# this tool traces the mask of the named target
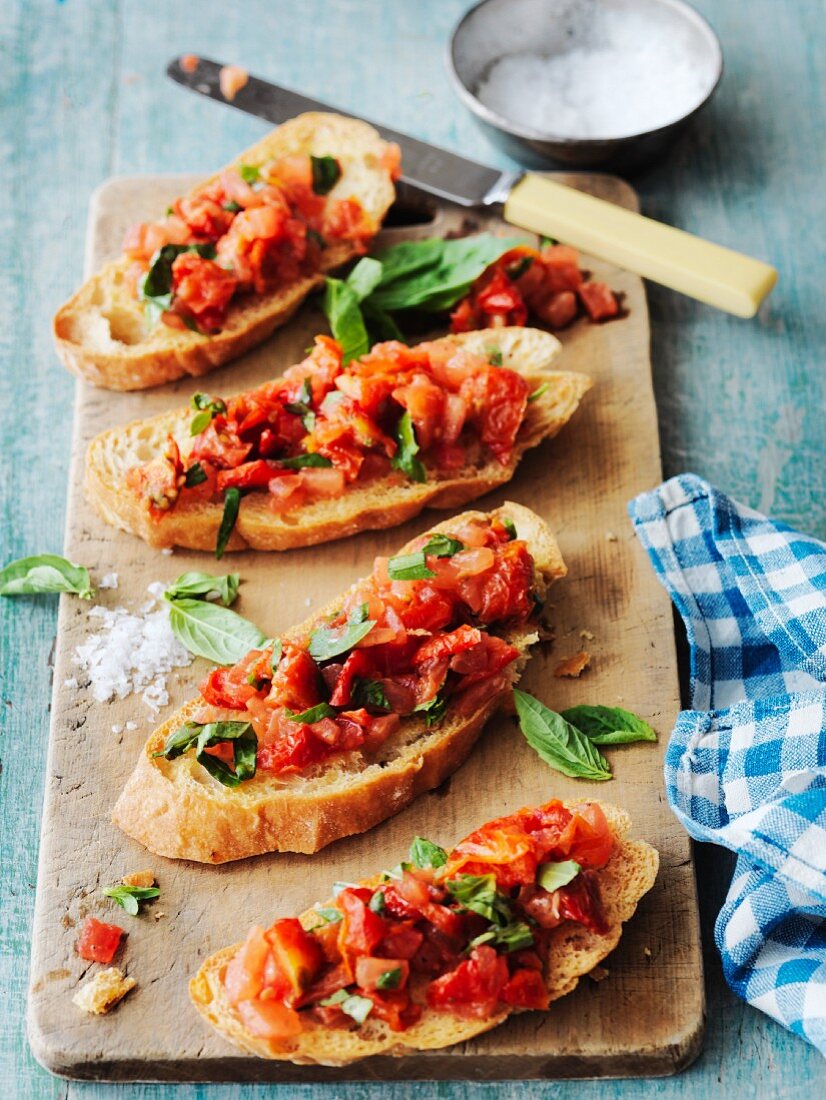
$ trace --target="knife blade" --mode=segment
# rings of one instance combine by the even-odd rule
[[[402,179],[413,187],[462,206],[500,209],[504,220],[519,227],[560,240],[597,257],[711,305],[744,318],[753,317],[777,281],[777,271],[768,264],[618,206],[538,174],[493,169],[367,119],[384,139],[397,143],[402,151]],[[335,108],[252,75],[230,100],[220,90],[221,63],[201,57],[191,72],[184,69],[177,58],[167,65],[167,74],[172,80],[190,90],[276,124],[308,111],[341,113]]]

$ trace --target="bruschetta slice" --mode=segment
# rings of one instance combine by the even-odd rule
[[[243,941],[209,956],[190,984],[190,996],[200,1014],[226,1038],[250,1054],[300,1063],[343,1065],[371,1055],[399,1055],[457,1044],[497,1026],[513,1013],[544,1009],[568,992],[615,948],[641,897],[654,885],[659,853],[646,842],[627,838],[630,822],[625,812],[602,802],[549,803],[488,822],[448,851],[417,836],[404,862],[356,885],[339,884],[336,896],[294,918],[277,919],[268,929],[256,924]]]
[[[201,683],[200,694],[151,735],[114,809],[113,821],[157,855],[217,864],[272,851],[311,853],[344,836],[364,832],[440,783],[464,761],[491,715],[508,700],[539,633],[539,618],[549,584],[567,572],[552,534],[541,519],[523,506],[510,503],[489,513],[466,511],[410,541],[392,558],[377,558],[373,571],[313,617],[264,648],[253,650],[234,667],[218,667]]]
[[[118,390],[144,389],[188,375],[200,376],[256,346],[288,320],[310,292],[323,281],[323,274],[361,253],[377,231],[395,196],[393,180],[398,173],[398,152],[364,122],[331,114],[308,112],[280,126],[221,172],[176,201],[157,222],[134,225],[127,232],[121,256],[92,277],[57,311],[53,326],[58,357],[69,370],[98,386]]]
[[[86,485],[90,500],[105,521],[136,534],[155,546],[224,551],[240,549],[283,550],[334,540],[362,530],[395,526],[428,507],[455,508],[510,480],[524,452],[556,434],[574,413],[591,382],[586,375],[551,370],[560,344],[544,331],[516,327],[449,337],[411,347],[398,343],[377,344],[368,354],[343,366],[339,344],[321,336],[307,358],[270,383],[227,400],[198,393],[190,407],[107,431],[92,441],[87,454]]]

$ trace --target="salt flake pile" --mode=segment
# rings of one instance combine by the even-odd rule
[[[712,74],[699,59],[686,34],[677,33],[672,26],[658,25],[649,14],[595,8],[593,23],[572,28],[573,43],[544,54],[527,52],[505,55],[495,62],[475,92],[482,103],[510,120],[554,136],[577,138],[615,138],[652,130],[678,120],[698,105],[711,89]]]
[[[91,690],[96,701],[105,702],[140,692],[143,701],[155,715],[169,700],[165,679],[173,669],[189,665],[193,658],[175,636],[170,626],[168,605],[162,598],[166,586],[156,581],[147,588],[151,598],[133,614],[122,607],[113,609],[97,606],[88,611],[89,618],[100,622],[100,632],[91,635],[75,649],[71,662],[89,676]]]

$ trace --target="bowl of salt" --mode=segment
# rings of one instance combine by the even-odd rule
[[[483,0],[467,12],[454,31],[448,48],[448,66],[458,95],[492,139],[520,162],[536,166],[550,162],[572,167],[633,172],[654,163],[711,98],[723,74],[721,43],[708,23],[684,0]]]

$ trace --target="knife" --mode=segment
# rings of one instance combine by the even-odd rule
[[[777,271],[766,263],[594,197],[538,174],[494,169],[366,119],[386,141],[398,143],[402,152],[402,179],[412,187],[462,206],[497,212],[512,225],[565,242],[585,252],[720,309],[745,318],[753,317],[777,281]],[[230,101],[220,90],[221,63],[201,57],[193,71],[185,71],[177,58],[168,64],[167,76],[190,90],[276,124],[308,111],[340,112],[333,107],[251,75]]]

